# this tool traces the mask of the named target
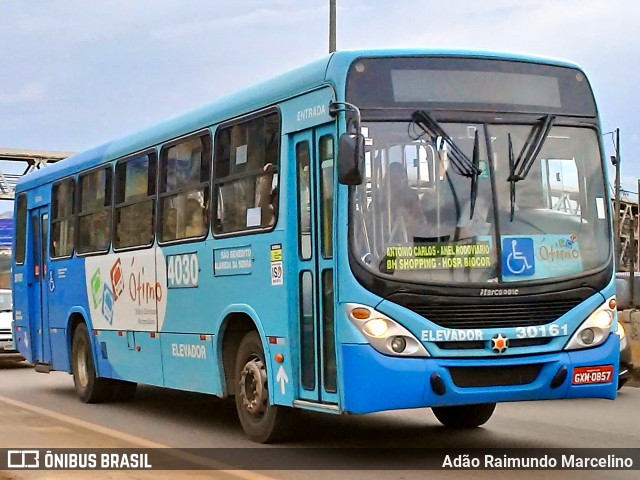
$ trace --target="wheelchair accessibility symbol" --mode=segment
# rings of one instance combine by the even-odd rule
[[[529,238],[519,238],[510,237],[503,238],[502,251],[503,274],[514,276],[532,276],[535,272],[535,259],[533,239]]]

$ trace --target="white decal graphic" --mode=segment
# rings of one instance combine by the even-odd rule
[[[142,251],[119,253],[85,259],[85,274],[87,281],[86,288],[92,321],[94,328],[151,331],[161,330],[166,310],[166,264],[160,248]]]
[[[304,109],[297,112],[296,118],[298,122],[311,119],[318,116],[326,115],[326,109],[325,105],[318,105],[313,107]]]
[[[568,335],[568,324],[552,324],[550,325],[522,327],[516,327],[516,338],[554,337]]]
[[[185,357],[201,359],[206,359],[206,350],[204,345],[184,344],[179,344],[173,343],[171,346],[172,356],[177,357]]]
[[[193,287],[197,287],[199,278],[199,267],[197,253],[189,253],[187,254],[175,255],[167,257],[167,272],[168,288]]]
[[[454,329],[440,329],[436,330],[422,330],[421,335],[421,340],[424,341],[434,342],[451,341],[474,341],[483,340],[483,331],[476,329],[468,329],[470,330],[462,329],[458,330]]]
[[[281,390],[282,395],[284,395],[286,391],[286,385],[289,381],[289,379],[285,371],[283,366],[281,365],[276,377],[277,382],[281,383],[280,384]]]
[[[271,285],[283,285],[283,269],[281,260],[276,262],[271,262]]]

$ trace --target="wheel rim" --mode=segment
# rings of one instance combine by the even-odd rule
[[[255,356],[248,360],[241,372],[239,383],[240,383],[240,394],[243,405],[247,412],[256,417],[262,417],[267,409],[268,401],[267,378],[265,365],[261,359]]]
[[[79,347],[76,360],[77,362],[77,368],[78,380],[82,387],[86,387],[88,384],[88,355],[86,346],[83,342]]]

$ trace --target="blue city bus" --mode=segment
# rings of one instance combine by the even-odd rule
[[[84,403],[131,400],[139,383],[235,398],[239,419],[248,437],[257,442],[273,442],[287,433],[297,408],[339,414],[360,414],[395,409],[429,407],[444,426],[476,427],[490,419],[497,402],[573,398],[616,398],[620,340],[611,327],[616,318],[610,205],[600,126],[594,97],[585,74],[574,64],[547,59],[491,53],[418,50],[375,50],[337,53],[179,117],[87,151],[25,176],[17,185],[13,271],[15,334],[18,349],[38,372],[72,372],[77,394]]]

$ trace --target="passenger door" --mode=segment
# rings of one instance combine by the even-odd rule
[[[51,352],[48,311],[49,271],[47,263],[48,255],[48,229],[49,217],[48,206],[29,210],[29,243],[27,253],[31,267],[27,273],[27,281],[30,301],[29,310],[30,320],[29,324],[31,328],[30,337],[33,344],[32,349],[34,363],[51,363]]]
[[[333,172],[335,141],[334,124],[329,124],[295,134],[292,139],[292,157],[296,165],[298,254],[297,268],[298,282],[300,367],[299,372],[299,398],[316,402],[337,404],[338,400],[337,389],[337,373],[335,343],[333,285]]]

